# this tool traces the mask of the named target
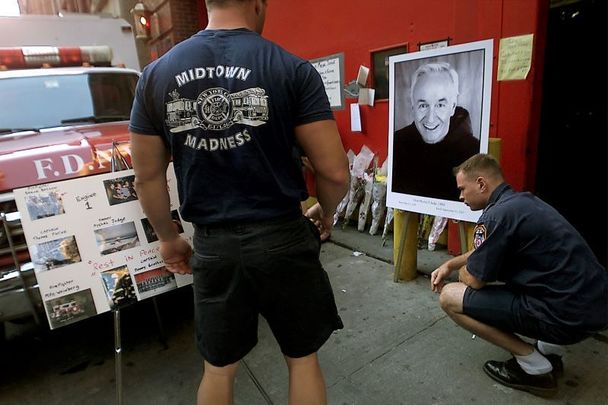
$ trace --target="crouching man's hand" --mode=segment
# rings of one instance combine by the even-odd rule
[[[445,280],[448,278],[451,273],[450,269],[446,262],[436,269],[431,273],[431,290],[436,293],[440,293],[442,289],[445,284]]]

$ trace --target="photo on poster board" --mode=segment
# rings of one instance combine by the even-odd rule
[[[134,175],[114,178],[103,182],[106,192],[109,204],[114,205],[136,200],[138,199],[134,186]]]
[[[125,250],[131,249],[140,245],[139,239],[134,222],[127,222],[96,230],[94,230],[96,242],[101,255],[106,255]]]
[[[144,234],[148,243],[151,243],[159,240],[158,236],[154,230],[148,218],[144,216],[141,220],[142,227],[144,231]]]
[[[170,272],[164,267],[160,267],[151,270],[135,274],[134,276],[137,290],[141,299],[147,298],[152,295],[155,295],[159,292],[164,292],[177,288],[176,282],[174,274]]]
[[[61,238],[33,245],[30,248],[32,262],[36,273],[52,270],[73,264],[78,263],[82,261],[79,249],[75,238],[73,235]]]
[[[65,210],[61,194],[57,192],[52,191],[49,192],[31,195],[26,196],[26,204],[28,213],[31,220],[35,220],[48,217],[60,215],[65,213]]]
[[[95,315],[97,314],[91,290],[86,290],[80,291],[62,296],[45,302],[45,306],[46,310],[49,315],[49,320],[51,329],[71,324]]]
[[[452,169],[476,153],[487,152],[489,131],[493,40],[486,40],[471,43],[390,57],[389,141],[387,206],[407,211],[475,222],[481,212],[473,212],[461,201]]]
[[[120,308],[128,305],[137,301],[137,298],[132,280],[127,266],[124,265],[119,267],[101,272],[101,276],[103,281],[105,290],[108,300],[111,309]]]
[[[192,283],[192,275],[175,275],[165,270],[160,270],[164,263],[159,251],[160,243],[145,227],[145,215],[140,205],[132,194],[120,202],[107,191],[116,189],[117,183],[122,187],[131,188],[133,183],[133,170],[126,170],[119,173],[108,173],[32,186],[13,190],[19,212],[28,212],[28,202],[37,201],[33,196],[48,197],[49,192],[61,197],[64,213],[57,215],[23,215],[21,220],[24,234],[36,274],[36,279],[49,323],[52,329],[59,327]],[[192,224],[181,220],[178,213],[179,203],[174,170],[171,163],[167,170],[167,187],[170,197],[171,214],[178,229],[187,242],[192,243],[194,230]],[[145,274],[137,278],[143,293],[138,292],[135,275]]]
[[[150,243],[158,241],[158,237],[155,232],[151,224],[147,218],[142,218],[141,222],[147,242]],[[184,228],[182,224],[181,219],[177,210],[173,210],[171,213],[172,221],[176,226],[179,234],[182,234],[184,232]]]

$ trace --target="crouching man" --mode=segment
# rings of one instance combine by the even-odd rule
[[[456,323],[482,338],[512,353],[513,358],[506,361],[488,361],[482,366],[487,375],[504,385],[548,398],[557,392],[556,378],[563,373],[563,345],[578,343],[593,333],[608,328],[608,275],[579,233],[553,208],[530,193],[516,193],[503,179],[502,171],[497,161],[489,155],[477,154],[454,169],[461,200],[473,210],[484,210],[474,230],[474,250],[449,260],[431,274],[431,289],[440,294],[440,306]],[[457,269],[460,282],[445,284],[447,277]],[[518,335],[538,340],[535,345],[527,344]]]

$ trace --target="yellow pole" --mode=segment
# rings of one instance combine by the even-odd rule
[[[501,151],[502,147],[501,146],[502,142],[501,138],[489,138],[488,150],[488,154],[492,155],[495,158],[500,162],[501,158]]]
[[[419,224],[418,214],[399,210],[395,210],[394,219],[394,242],[393,257],[395,265],[394,274],[394,281],[399,282],[400,280],[407,281],[415,279],[417,275],[417,232]]]
[[[461,254],[468,252],[472,247],[473,235],[475,224],[467,222],[459,221],[459,237],[461,250]]]

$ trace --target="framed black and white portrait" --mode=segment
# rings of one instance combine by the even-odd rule
[[[475,222],[481,213],[472,211],[460,201],[453,170],[457,166],[476,153],[487,152],[489,132],[493,40],[486,40],[477,42],[389,57],[389,168],[387,206],[409,211]]]

